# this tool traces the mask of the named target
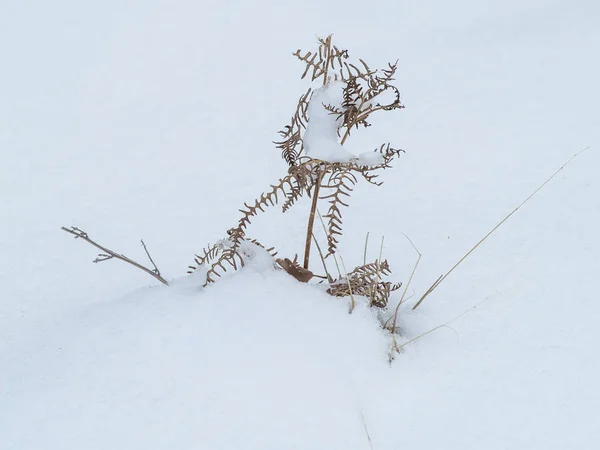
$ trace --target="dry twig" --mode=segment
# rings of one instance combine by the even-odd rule
[[[168,286],[170,284],[161,276],[160,272],[151,257],[143,241],[142,244],[150,261],[155,269],[151,269],[140,264],[122,254],[117,253],[93,241],[86,232],[76,227],[72,226],[71,228],[61,227],[62,230],[73,235],[75,239],[81,239],[99,249],[103,253],[99,253],[97,257],[93,262],[96,263],[115,258],[125,262],[147,273],[162,283]]]

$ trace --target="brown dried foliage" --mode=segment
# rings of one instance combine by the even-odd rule
[[[317,197],[313,204],[314,209],[319,200],[326,200],[329,207],[325,216],[328,250],[325,258],[336,253],[343,227],[342,207],[348,207],[348,201],[354,188],[360,177],[375,185],[382,185],[377,179],[379,170],[390,168],[393,160],[399,156],[402,150],[392,148],[390,144],[384,144],[374,150],[380,154],[378,163],[370,166],[362,164],[357,160],[341,163],[334,163],[310,158],[304,155],[302,136],[309,122],[308,109],[313,90],[312,86],[300,97],[290,123],[279,132],[282,140],[274,142],[289,166],[288,174],[250,204],[246,203],[240,211],[242,215],[236,226],[228,231],[229,236],[219,243],[205,248],[195,259],[196,266],[189,266],[191,272],[204,265],[208,266],[205,285],[212,282],[230,267],[235,270],[245,265],[243,243],[249,241],[245,236],[252,219],[268,207],[280,205],[284,214],[305,194]],[[403,108],[398,89],[391,84],[397,69],[397,62],[382,70],[372,70],[361,58],[357,64],[350,63],[347,50],[340,49],[332,43],[332,35],[324,39],[318,38],[318,51],[304,53],[299,49],[293,55],[306,65],[301,79],[309,77],[312,82],[319,81],[324,85],[332,81],[340,81],[345,83],[341,108],[324,105],[328,111],[341,119],[338,131],[341,145],[347,140],[352,129],[370,126],[369,116],[376,111],[389,111]],[[395,290],[397,285],[381,281],[380,276],[389,274],[388,262],[376,263],[358,267],[348,275],[354,294],[365,295],[368,286],[371,303],[375,306],[386,305],[390,293]],[[306,254],[304,268],[299,265],[296,259],[281,258],[276,261],[285,270],[300,281],[307,281],[314,275],[308,270]],[[328,292],[337,296],[346,295],[342,283],[334,282]],[[309,221],[307,233],[307,256],[310,249],[313,221]],[[373,267],[377,269],[377,282],[373,277]],[[384,101],[385,94],[391,94],[391,98]],[[316,211],[311,210],[312,217]]]
[[[276,259],[276,263],[283,269],[299,281],[306,283],[312,279],[314,275],[313,272],[301,266],[298,262],[298,255],[296,255],[292,261],[288,258],[280,258]]]
[[[381,280],[383,276],[389,276],[391,273],[387,259],[381,262],[377,261],[357,267],[344,277],[334,280],[327,291],[331,295],[341,297],[356,295],[361,295],[369,298],[371,306],[383,308],[387,305],[391,292],[398,290],[401,286],[401,283],[393,284],[390,282]]]
[[[306,65],[302,79],[311,73],[311,82],[321,78],[323,86],[331,81],[341,81],[345,83],[343,104],[341,108],[325,105],[329,112],[343,119],[339,132],[343,145],[351,133],[352,128],[367,127],[371,125],[368,119],[371,114],[379,110],[388,111],[405,107],[401,104],[399,90],[391,84],[397,69],[397,62],[388,64],[387,68],[380,70],[372,70],[363,59],[359,59],[357,65],[346,61],[350,58],[347,50],[341,50],[332,43],[332,35],[324,39],[318,38],[319,47],[317,52],[313,53],[309,51],[304,54],[298,49],[293,55]],[[303,152],[302,132],[306,129],[308,121],[307,113],[312,89],[311,86],[299,99],[297,107],[290,124],[278,132],[283,138],[279,141],[274,141],[276,147],[280,149],[284,160],[291,166],[296,165]],[[390,93],[393,98],[380,101],[386,93]]]

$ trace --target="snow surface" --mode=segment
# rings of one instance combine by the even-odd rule
[[[0,157],[0,449],[435,449],[598,449],[600,305],[596,280],[600,271],[599,92],[600,8],[596,1],[410,1],[362,3],[304,1],[301,9],[282,2],[216,3],[111,0],[95,3],[60,0],[53,2],[4,1],[0,7]],[[358,183],[346,212],[340,250],[348,267],[361,264],[366,231],[371,232],[370,260],[378,256],[378,236],[385,235],[384,253],[398,280],[406,282],[417,256],[402,233],[407,233],[423,255],[414,282],[409,306],[472,245],[576,151],[591,146],[462,265],[415,311],[401,311],[402,343],[448,322],[410,345],[388,365],[389,340],[371,311],[361,305],[348,315],[348,304],[274,271],[265,259],[201,291],[199,276],[181,277],[196,252],[236,223],[242,203],[253,199],[288,169],[271,142],[286,123],[306,85],[299,77],[303,66],[289,54],[298,48],[312,49],[315,36],[333,33],[337,44],[376,67],[399,57],[398,83],[406,110],[372,117],[373,126],[353,134],[344,147],[356,155],[389,142],[408,151],[383,178],[383,188]],[[248,233],[290,257],[301,250],[308,202],[305,198],[288,213],[270,212],[255,220]],[[94,249],[59,230],[61,226],[78,225],[98,241],[132,258],[144,260],[141,237],[173,286],[166,288],[140,271],[114,260],[92,265]]]

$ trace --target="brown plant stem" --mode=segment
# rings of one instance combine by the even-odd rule
[[[308,269],[309,265],[310,254],[311,246],[311,239],[313,234],[313,230],[316,211],[322,177],[322,174],[319,174],[315,186],[313,193],[313,197],[312,202],[307,229],[307,233],[305,243],[304,266],[305,269]]]

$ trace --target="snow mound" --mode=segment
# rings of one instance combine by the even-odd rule
[[[388,343],[370,309],[360,305],[349,315],[347,300],[331,297],[282,273],[264,269],[264,260],[256,268],[251,265],[224,281],[200,290],[202,277],[194,275],[174,282],[172,286],[143,289],[119,299],[77,311],[62,320],[44,327],[43,346],[8,377],[7,411],[11,412],[2,440],[8,448],[31,449],[47,448],[126,449],[307,448],[306,443],[326,443],[325,448],[364,448],[368,443],[361,420],[360,391],[389,368],[386,359]]]

